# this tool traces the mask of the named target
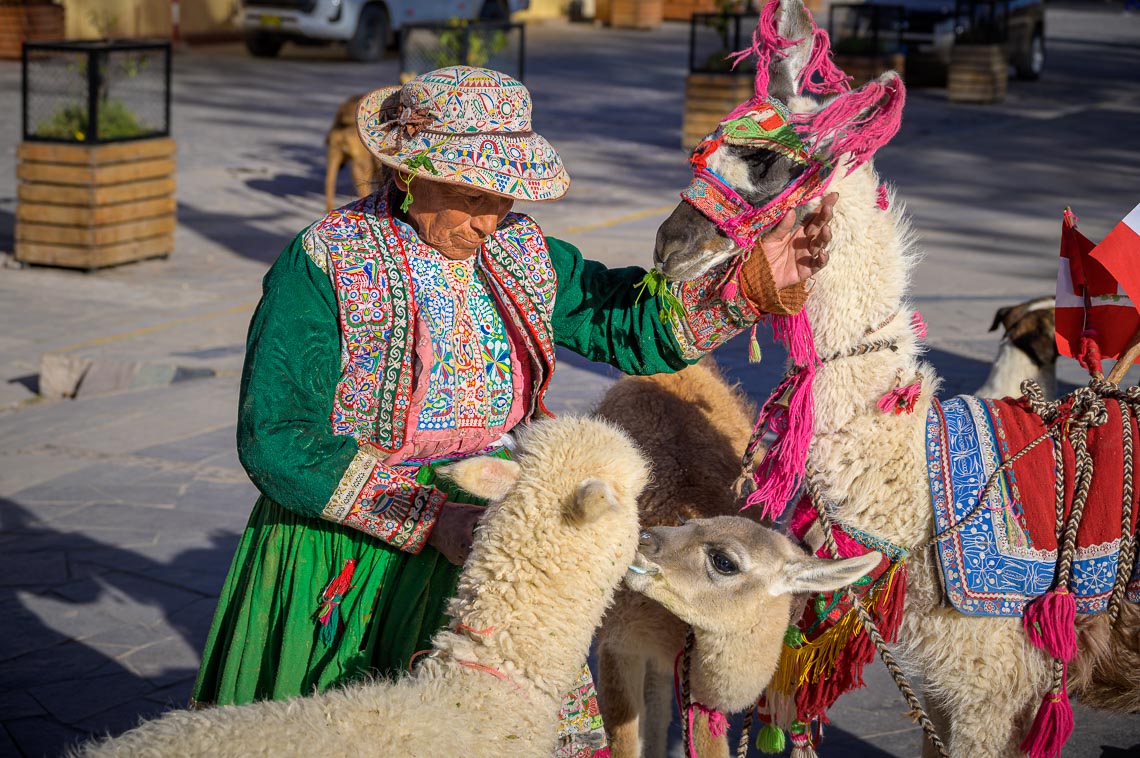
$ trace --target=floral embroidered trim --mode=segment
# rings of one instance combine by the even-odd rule
[[[421,484],[393,468],[384,465],[363,450],[354,458],[334,495],[321,514],[323,518],[369,534],[405,552],[416,553],[422,551],[447,495],[442,490]],[[354,490],[356,494],[348,499]]]
[[[729,262],[707,272],[698,278],[683,282],[674,282],[669,285],[671,290],[683,304],[682,312],[673,312],[669,323],[686,360],[694,360],[711,351],[759,320],[762,314],[747,298],[740,287],[728,298],[723,297],[722,289],[727,275],[735,275],[735,268]]]
[[[342,376],[338,383],[330,419],[335,433],[354,436],[361,442],[374,441],[384,451],[395,451],[405,444],[411,403],[415,305],[409,264],[398,225],[393,222],[386,199],[374,194],[332,213],[305,233],[305,250],[318,266],[325,258],[337,299],[342,341]],[[554,361],[552,317],[557,282],[546,242],[537,224],[522,214],[512,214],[481,250],[482,263],[502,312],[513,323],[523,337],[535,369],[532,413],[543,408],[542,399]]]
[[[356,454],[343,475],[331,498],[322,511],[321,517],[337,523],[341,523],[359,497],[361,492],[371,476],[373,470],[378,462],[375,456],[361,450]]]
[[[555,363],[552,321],[557,281],[545,239],[536,223],[527,216],[512,214],[508,219],[510,223],[488,239],[481,252],[484,269],[493,282],[509,317],[526,342],[535,365],[531,413],[538,412],[551,416],[542,401]]]

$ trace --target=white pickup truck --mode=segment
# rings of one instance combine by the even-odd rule
[[[529,0],[243,0],[244,14],[243,28],[246,45],[251,54],[258,57],[275,57],[285,42],[291,41],[303,44],[345,43],[350,59],[373,62],[381,57],[403,25],[412,23],[443,22],[454,19],[505,20],[511,13],[528,8]]]

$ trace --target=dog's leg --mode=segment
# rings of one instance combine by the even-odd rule
[[[641,747],[641,726],[644,698],[645,658],[616,651],[606,646],[604,640],[599,643],[598,656],[598,693],[599,705],[609,740],[611,755],[615,758],[640,758],[642,754]]]
[[[350,157],[350,166],[353,179],[359,196],[366,196],[373,191],[373,181],[375,164],[371,154],[364,150],[364,153]]]
[[[344,159],[344,153],[337,144],[334,136],[330,134],[328,142],[327,162],[325,184],[326,211],[331,212],[334,208],[336,192],[337,175]]]

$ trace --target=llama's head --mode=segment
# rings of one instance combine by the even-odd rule
[[[771,0],[762,13],[753,39],[758,68],[756,95],[729,115],[693,152],[694,181],[682,194],[682,200],[658,230],[655,251],[655,266],[671,280],[690,280],[729,259],[751,251],[759,235],[773,227],[787,212],[823,195],[834,174],[843,175],[864,162],[897,131],[903,93],[901,79],[892,71],[854,91],[847,91],[846,77],[830,62],[827,34],[816,27],[802,0]],[[823,94],[840,93],[824,102],[804,95],[805,91]]]
[[[533,423],[520,433],[514,460],[479,456],[441,468],[441,473],[470,493],[491,501],[479,525],[473,548],[460,576],[457,596],[448,610],[467,627],[494,629],[488,640],[508,634],[511,650],[524,650],[524,637],[542,645],[543,653],[532,660],[514,660],[505,666],[524,669],[527,679],[561,676],[567,670],[572,677],[587,655],[592,635],[634,555],[638,539],[637,499],[649,478],[648,464],[623,431],[607,422],[588,418],[565,417]]]
[[[850,584],[875,568],[883,558],[878,552],[843,560],[826,560],[807,555],[787,537],[746,518],[735,516],[691,520],[678,527],[653,527],[642,530],[636,558],[624,580],[629,588],[654,600],[699,632],[716,638],[717,647],[738,650],[739,666],[751,668],[752,681],[738,684],[735,702],[717,703],[728,710],[737,710],[753,703],[774,673],[781,643],[790,621],[793,595],[829,591]]]

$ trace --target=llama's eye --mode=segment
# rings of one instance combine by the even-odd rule
[[[709,554],[710,561],[714,569],[719,573],[723,575],[732,575],[738,573],[739,569],[735,561],[723,553],[714,551]]]

